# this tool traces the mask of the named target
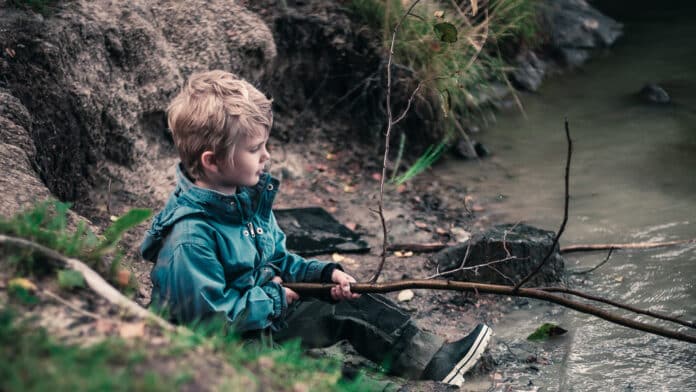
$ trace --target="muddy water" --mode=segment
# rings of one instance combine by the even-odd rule
[[[696,238],[696,25],[686,18],[696,7],[684,1],[671,8],[651,1],[635,5],[656,8],[624,14],[625,35],[614,48],[579,71],[547,81],[538,94],[523,96],[526,118],[518,113],[500,115],[494,128],[476,136],[494,152],[493,157],[480,163],[449,162],[436,168],[436,175],[443,182],[465,183],[471,193],[492,203],[486,213],[495,221],[522,221],[557,231],[563,211],[563,171],[566,147],[562,123],[567,116],[574,143],[569,220],[561,245],[581,243],[634,242]],[[507,317],[497,328],[498,336],[522,348],[515,354],[527,357],[526,349],[550,358],[549,365],[539,365],[528,375],[531,389],[571,391],[696,391],[696,346],[630,330],[592,317],[531,301]],[[574,282],[581,289],[642,307],[696,320],[696,244],[648,251],[616,251],[606,266]],[[521,342],[537,325],[546,321],[559,323],[571,332],[565,338],[530,348]],[[647,82],[657,82],[671,94],[674,103],[666,106],[644,104],[633,95]],[[568,270],[582,270],[603,261],[605,254],[598,253],[566,257]],[[696,334],[695,330],[664,323],[659,324]],[[620,11],[619,1],[607,2]]]

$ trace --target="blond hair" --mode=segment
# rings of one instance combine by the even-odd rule
[[[271,101],[249,83],[228,72],[219,70],[193,74],[181,91],[172,101],[167,110],[169,127],[182,162],[189,175],[195,179],[201,178],[204,174],[200,160],[201,155],[206,151],[213,151],[217,159],[225,159],[234,152],[234,146],[241,137],[268,136],[272,123]]]

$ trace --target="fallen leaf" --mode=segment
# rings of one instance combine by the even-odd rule
[[[120,286],[125,287],[129,285],[131,277],[131,272],[125,269],[120,269],[117,274],[116,277],[116,281]]]
[[[114,215],[111,215],[110,217],[110,221],[114,222],[118,220],[118,217]]]
[[[355,187],[349,185],[345,185],[343,189],[345,191],[343,192],[350,193],[355,192]]]
[[[11,58],[14,58],[16,54],[16,53],[13,49],[9,48],[5,48],[5,51],[7,55]]]
[[[374,173],[372,173],[371,178],[376,181],[380,181],[381,179],[381,174],[376,172]]]
[[[406,302],[412,300],[414,297],[414,292],[409,289],[405,289],[407,290],[403,290],[398,294],[397,299],[400,302]]]
[[[439,227],[438,226],[435,230],[436,233],[440,235],[444,235],[449,234],[449,231],[443,228]]]
[[[264,369],[270,369],[274,367],[275,363],[274,359],[272,357],[268,356],[262,356],[257,359],[258,366]]]
[[[336,213],[338,209],[336,208],[338,207],[332,206],[330,207],[328,207],[327,210],[328,212],[334,214],[332,213]]]
[[[105,334],[109,334],[115,332],[118,326],[119,325],[115,322],[111,320],[107,319],[97,319],[95,322],[95,329],[100,333]]]
[[[37,286],[29,280],[25,278],[13,278],[8,283],[8,289],[13,290],[19,289],[23,289],[29,292],[34,292],[37,290]]]
[[[325,157],[328,160],[334,160],[336,159],[336,155],[332,153],[327,153]]]
[[[295,392],[309,392],[310,390],[309,386],[306,384],[302,382],[295,382],[297,383],[293,384],[292,391]]]
[[[345,224],[346,227],[352,231],[355,231],[357,227],[357,223],[353,222],[349,222]]]
[[[469,209],[474,212],[480,212],[485,211],[485,208],[483,206],[476,204],[475,204]]]
[[[433,15],[436,18],[440,18],[440,19],[444,17],[444,11],[440,10],[436,11],[435,11]]]
[[[346,257],[337,253],[333,253],[332,256],[332,260],[337,263],[343,261],[345,258]]]
[[[393,254],[394,256],[399,257],[403,257],[403,252],[399,251],[394,251]]]
[[[616,276],[614,279],[615,281],[620,283],[621,282],[622,282],[624,278],[622,277],[624,276]]]
[[[454,227],[450,230],[455,237],[457,242],[465,242],[469,240],[471,236],[471,233],[461,228],[457,227]]]
[[[407,189],[405,184],[402,184],[398,186],[397,187],[396,189],[397,193],[402,193],[406,191],[406,189]]]
[[[133,323],[124,323],[120,326],[119,330],[119,334],[121,338],[126,339],[141,337],[143,337],[145,333],[145,322],[135,322]]]
[[[414,225],[418,228],[422,229],[426,229],[428,226],[428,224],[424,222],[420,221],[414,221]]]

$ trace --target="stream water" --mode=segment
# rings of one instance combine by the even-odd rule
[[[696,25],[690,19],[696,9],[693,2],[607,1],[605,11],[625,24],[624,35],[608,53],[595,58],[582,69],[547,80],[539,93],[522,97],[526,117],[518,113],[500,115],[495,127],[475,136],[493,151],[494,156],[481,162],[447,162],[434,170],[442,182],[465,183],[471,193],[488,201],[494,221],[522,221],[557,232],[563,215],[563,176],[566,148],[563,120],[568,117],[574,147],[571,171],[569,220],[561,244],[638,242],[696,238]],[[534,348],[550,357],[551,365],[537,367],[529,385],[551,391],[696,391],[696,346],[624,328],[590,316],[532,301],[506,317],[496,330],[499,338],[520,342],[542,322],[554,322],[569,330],[567,336]],[[644,251],[616,251],[606,265],[576,281],[578,288],[641,307],[696,320],[696,244]],[[656,82],[669,92],[674,103],[667,105],[645,104],[635,95],[648,82]],[[567,270],[581,270],[600,263],[606,256],[606,252],[566,257]],[[664,322],[656,323],[693,334],[695,330]],[[653,321],[647,317],[635,317],[643,321]]]

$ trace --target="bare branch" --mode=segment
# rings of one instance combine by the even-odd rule
[[[686,240],[678,240],[662,242],[650,242],[628,243],[604,244],[571,245],[560,248],[560,254],[578,252],[596,251],[614,249],[648,249],[694,243],[696,243],[696,239],[688,239]]]
[[[594,267],[584,271],[572,272],[569,274],[574,275],[581,275],[590,273],[594,271],[599,268],[607,262],[608,262],[613,252],[614,248],[610,248],[608,253],[605,259],[604,260]]]
[[[566,298],[540,288],[516,288],[509,286],[485,284],[447,280],[417,280],[413,279],[381,283],[357,283],[351,284],[351,291],[355,293],[384,293],[409,289],[426,289],[447,290],[467,292],[474,292],[532,298],[548,301],[584,313],[589,314],[622,326],[677,340],[696,344],[696,335],[687,334],[642,322],[612,313],[600,308]],[[317,294],[329,291],[335,285],[328,283],[286,283],[285,286],[303,295]]]
[[[401,25],[405,19],[419,2],[421,0],[415,0],[408,9],[395,26],[393,30],[387,65],[387,85],[386,106],[388,118],[386,135],[385,136],[385,148],[383,160],[382,174],[380,180],[380,194],[378,206],[378,211],[383,231],[383,238],[381,258],[379,265],[373,276],[369,282],[376,282],[382,271],[386,258],[388,242],[388,236],[385,217],[383,212],[384,184],[387,173],[386,174],[391,131],[394,124],[391,103],[391,95],[392,75],[391,68],[393,60],[395,42],[398,31]],[[415,96],[415,90],[413,96]]]
[[[557,245],[558,241],[564,230],[568,219],[569,193],[569,177],[570,165],[572,154],[572,142],[569,129],[568,120],[565,118],[565,130],[567,142],[567,156],[565,170],[565,187],[564,210],[564,215],[562,223],[558,231],[548,252],[544,258],[534,270],[513,287],[515,291],[516,291],[537,274],[550,258],[554,252]]]
[[[550,287],[540,289],[549,292],[558,292],[577,296],[599,302],[604,303],[620,308],[641,314],[676,323],[692,328],[696,328],[696,323],[670,316],[660,313],[641,309],[628,305],[609,300],[602,297],[596,296],[575,290],[561,287]]]
[[[392,125],[395,125],[401,121],[407,114],[410,109],[413,100],[415,96],[422,86],[423,85],[423,81],[421,81],[414,90],[408,100],[406,108],[403,111],[393,122]]]

